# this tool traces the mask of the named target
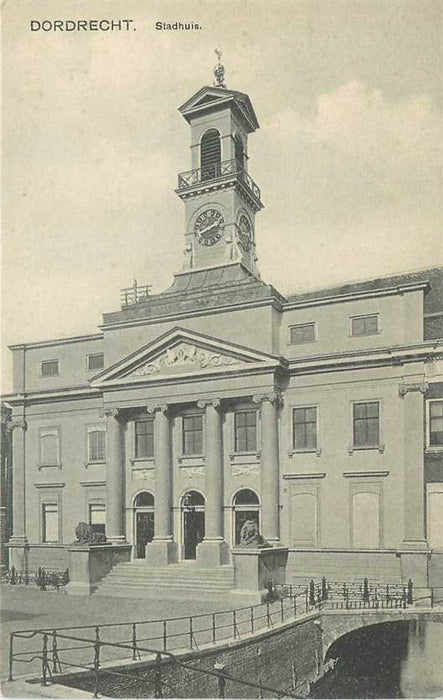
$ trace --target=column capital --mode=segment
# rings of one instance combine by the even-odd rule
[[[27,423],[25,419],[23,418],[18,418],[14,419],[11,419],[6,422],[6,430],[10,432],[12,432],[15,428],[19,428],[23,430],[24,432],[27,428]]]
[[[122,414],[121,409],[115,408],[102,408],[100,409],[99,410],[99,417],[102,418],[107,418],[112,417],[116,419],[120,419]]]
[[[156,412],[160,411],[164,414],[167,414],[169,408],[167,404],[155,403],[148,403],[146,406],[147,411],[149,414],[153,414]]]
[[[274,403],[277,408],[283,405],[283,398],[280,392],[272,392],[270,393],[253,395],[253,402],[258,404],[266,401],[267,402]]]
[[[209,399],[202,399],[197,402],[197,406],[200,408],[206,408],[206,406],[212,406],[215,408],[219,408],[221,404],[221,400],[218,398],[211,398]]]
[[[408,393],[419,392],[424,395],[428,391],[429,387],[429,383],[425,381],[419,382],[409,382],[404,380],[399,383],[398,391],[400,396],[403,397]]]

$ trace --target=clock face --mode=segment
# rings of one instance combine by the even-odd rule
[[[207,209],[199,215],[195,221],[194,228],[195,235],[200,244],[206,246],[210,246],[218,242],[222,238],[225,225],[224,219],[221,213],[215,209]]]
[[[245,251],[249,251],[251,247],[252,233],[252,227],[249,220],[245,215],[241,215],[238,225],[238,235],[239,243]]]

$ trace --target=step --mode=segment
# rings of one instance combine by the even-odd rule
[[[164,586],[168,588],[173,588],[179,586],[183,588],[189,588],[193,590],[201,590],[201,588],[232,588],[233,584],[233,581],[225,581],[222,583],[215,581],[209,581],[203,586],[194,581],[186,581],[182,579],[173,582],[171,581],[156,581],[154,578],[149,581],[137,581],[120,578],[117,576],[103,579],[103,584],[108,583],[118,584],[122,586],[138,586],[143,589],[147,586]]]
[[[135,588],[130,588],[122,586],[106,586],[98,588],[94,595],[107,597],[128,598],[135,598],[151,600],[171,600],[178,599],[189,600],[190,594],[189,590],[171,589]],[[226,606],[230,605],[230,595],[228,591],[210,591],[198,591],[199,600],[209,600],[226,601]]]

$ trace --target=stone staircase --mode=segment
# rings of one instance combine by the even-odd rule
[[[183,562],[155,568],[144,560],[136,560],[115,566],[101,581],[95,595],[106,596],[158,599],[171,599],[195,597],[209,599],[229,597],[229,593],[234,587],[234,568],[231,564],[209,568],[201,568],[195,561]]]

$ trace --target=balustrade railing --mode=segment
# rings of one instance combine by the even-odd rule
[[[178,190],[180,190],[200,184],[200,183],[232,176],[236,175],[238,179],[245,183],[255,197],[259,200],[261,195],[259,188],[244,168],[240,164],[237,160],[234,159],[211,164],[203,168],[195,169],[178,174]]]

